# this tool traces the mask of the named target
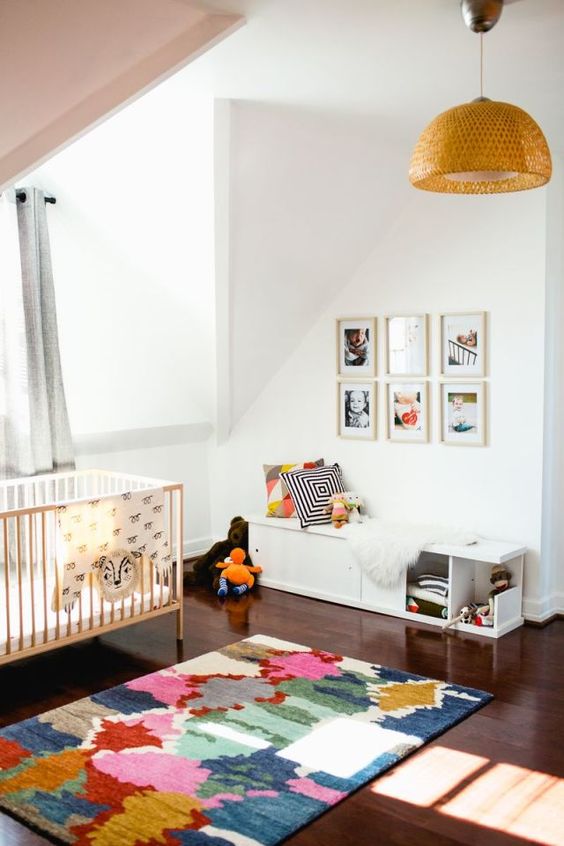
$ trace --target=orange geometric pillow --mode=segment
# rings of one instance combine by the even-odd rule
[[[306,469],[314,469],[324,465],[324,459],[317,459],[319,460],[309,462],[269,465],[263,464],[267,493],[267,507],[266,516],[273,517],[286,518],[295,516],[295,507],[285,482],[279,475],[283,472],[289,472],[293,470]]]

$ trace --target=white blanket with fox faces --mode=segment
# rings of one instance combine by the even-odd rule
[[[53,611],[71,607],[85,586],[90,583],[90,575],[98,568],[101,557],[110,556],[114,550],[126,550],[136,557],[143,556],[154,564],[156,571],[160,573],[170,568],[171,558],[168,540],[164,527],[164,491],[161,487],[117,494],[75,503],[63,504],[57,507],[57,523],[58,527],[57,548],[59,595],[56,590],[53,600]]]

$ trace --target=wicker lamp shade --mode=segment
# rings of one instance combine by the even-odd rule
[[[550,180],[552,169],[551,156],[545,137],[536,122],[523,110],[513,105],[484,98],[452,108],[436,117],[422,133],[412,155],[409,173],[410,182],[419,189],[444,193],[481,194],[509,192],[530,189],[543,185]]]

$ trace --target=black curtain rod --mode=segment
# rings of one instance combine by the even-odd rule
[[[16,198],[22,202],[25,202],[27,198],[27,192],[21,191],[16,193]],[[56,198],[52,196],[45,196],[44,199],[46,203],[56,204]]]

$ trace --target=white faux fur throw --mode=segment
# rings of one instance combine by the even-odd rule
[[[352,552],[363,569],[373,581],[383,586],[391,586],[396,584],[409,567],[415,564],[423,548],[430,544],[442,544],[465,545],[475,543],[479,538],[474,534],[460,529],[437,525],[423,525],[393,522],[376,519],[365,519],[363,523],[350,524],[340,529],[346,537]]]

